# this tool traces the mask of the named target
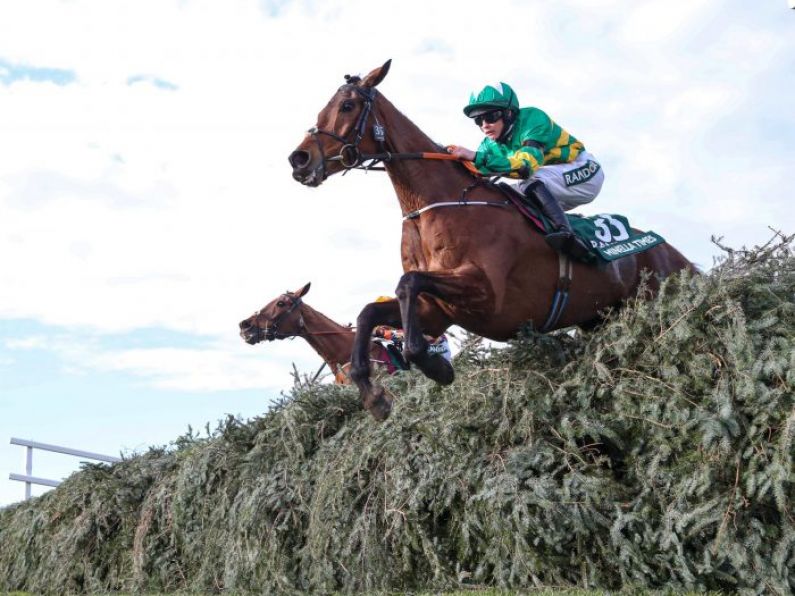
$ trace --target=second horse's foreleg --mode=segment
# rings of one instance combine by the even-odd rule
[[[383,388],[379,385],[373,385],[370,378],[371,371],[370,362],[371,334],[376,325],[400,326],[400,310],[398,302],[394,301],[371,303],[365,306],[357,318],[357,324],[351,359],[350,377],[358,387],[364,408],[370,412],[377,420],[383,420],[387,418],[391,410],[391,401],[385,394]]]

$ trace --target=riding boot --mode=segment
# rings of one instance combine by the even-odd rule
[[[583,240],[574,233],[570,223],[559,203],[552,195],[543,183],[537,180],[528,186],[525,191],[527,195],[533,195],[545,216],[551,221],[554,230],[546,234],[545,239],[550,246],[557,251],[567,253],[577,260],[588,261],[591,257],[591,252]]]

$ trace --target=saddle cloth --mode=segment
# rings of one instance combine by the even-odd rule
[[[626,217],[613,214],[603,214],[587,217],[575,214],[566,215],[575,233],[583,239],[602,260],[612,261],[622,257],[641,252],[665,242],[661,236],[652,231],[643,232],[632,229]]]
[[[652,231],[643,232],[632,229],[626,217],[614,214],[603,214],[587,217],[577,214],[566,214],[575,233],[591,248],[592,262],[600,260],[609,262],[627,256],[641,252],[665,242],[664,238]],[[507,183],[497,184],[518,210],[544,235],[553,230],[552,224],[535,203]]]

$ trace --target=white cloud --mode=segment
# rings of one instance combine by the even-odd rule
[[[141,384],[148,387],[194,393],[255,389],[263,389],[274,392],[289,385],[292,362],[303,372],[315,370],[323,363],[320,357],[301,339],[270,342],[249,346],[232,334],[226,339],[214,340],[204,347],[186,348],[162,347],[125,348],[124,344],[131,341],[130,336],[88,335],[65,331],[53,335],[41,335],[3,341],[3,347],[7,353],[0,356],[0,365],[12,363],[15,351],[35,351],[56,355],[62,371],[71,376],[84,376],[100,373],[123,373],[138,378]]]
[[[690,0],[686,2],[671,2],[664,0],[645,0],[641,2],[633,3],[625,15],[623,20],[622,35],[626,41],[645,45],[658,44],[669,40],[673,37],[680,37],[697,30],[706,18],[710,18],[710,13],[716,9],[714,0]]]
[[[17,338],[5,340],[3,344],[8,350],[26,350],[41,349],[46,347],[48,342],[46,336],[34,336],[36,337]]]
[[[152,386],[157,388],[197,392],[263,388],[277,389],[285,384],[285,369],[283,365],[249,357],[244,358],[233,351],[159,348],[148,349],[125,350],[114,353],[97,355],[82,364],[101,370],[131,373],[144,378]]]
[[[701,84],[679,91],[664,106],[663,113],[666,120],[665,125],[668,130],[692,130],[696,134],[704,130],[705,126],[722,118],[728,113],[737,109],[739,99],[744,98],[744,93],[736,90],[729,85],[707,84]]]

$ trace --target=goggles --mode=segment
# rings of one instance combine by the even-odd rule
[[[492,124],[503,118],[503,110],[495,110],[476,116],[474,119],[475,123],[478,127],[482,126],[483,122],[487,123]]]

